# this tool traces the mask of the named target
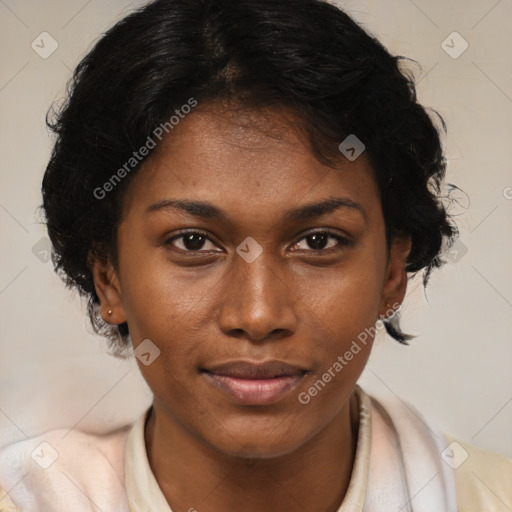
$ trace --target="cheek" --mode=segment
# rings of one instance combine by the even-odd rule
[[[360,264],[348,265],[324,274],[318,273],[317,277],[307,276],[304,280],[301,288],[304,305],[303,313],[308,320],[310,339],[315,339],[314,356],[318,364],[315,374],[317,379],[338,361],[338,357],[343,357],[343,370],[338,365],[332,370],[336,375],[329,387],[335,388],[343,382],[355,382],[362,371],[370,354],[373,338],[376,332],[375,327],[379,312],[382,276],[382,265],[378,265],[370,258],[359,258]],[[339,377],[342,372],[345,378]]]
[[[339,335],[344,339],[355,336],[367,327],[374,324],[377,319],[381,297],[382,270],[373,261],[369,260],[356,265],[348,265],[339,267],[328,272],[320,272],[316,271],[316,275],[304,276],[301,281],[300,290],[301,299],[312,313],[310,318],[331,331],[333,335]]]
[[[197,318],[206,318],[208,313],[207,308],[209,294],[215,285],[214,275],[202,277],[178,270],[169,263],[160,259],[151,263],[147,261],[143,264],[125,265],[123,284],[123,303],[132,339],[134,343],[143,338],[168,339],[174,333],[182,330],[185,326],[197,328],[196,322]]]
[[[308,302],[308,317],[311,321],[309,326],[311,339],[316,340],[315,344],[308,347],[310,357],[314,359],[314,368],[297,397],[298,402],[302,405],[309,418],[316,418],[319,424],[327,422],[334,417],[349,397],[367,362],[372,349],[379,304],[375,276],[369,271],[358,275],[352,274],[330,279],[323,282],[317,280],[314,288],[310,285],[309,289],[314,292]]]
[[[174,396],[173,400],[177,405],[181,400],[186,407],[188,393],[183,383],[195,377],[198,359],[202,349],[201,336],[206,336],[206,332],[201,328],[212,321],[212,295],[218,276],[205,274],[202,278],[192,277],[192,273],[183,272],[172,267],[170,263],[160,257],[149,263],[149,258],[144,258],[139,261],[134,258],[131,262],[126,262],[124,267],[123,292],[123,302],[134,349],[144,340],[149,339],[160,351],[159,356],[148,366],[137,360],[142,375],[156,396]]]

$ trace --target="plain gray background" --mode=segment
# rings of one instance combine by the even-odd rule
[[[462,237],[457,252],[450,255],[452,262],[433,275],[425,296],[419,279],[411,282],[403,313],[404,330],[421,335],[406,348],[385,337],[379,338],[360,384],[374,394],[395,394],[414,405],[442,429],[471,443],[512,456],[512,339],[512,178],[511,153],[512,127],[511,0],[484,0],[469,2],[462,0],[354,0],[339,3],[393,52],[416,59],[422,66],[409,65],[418,78],[419,101],[438,110],[448,124],[447,153],[449,159],[448,180],[462,188],[470,198],[461,197],[458,220]],[[0,72],[0,156],[1,160],[0,219],[1,236],[0,295],[0,444],[36,435],[54,427],[73,427],[100,433],[134,420],[149,404],[152,398],[133,361],[117,360],[107,354],[103,340],[91,334],[79,298],[65,290],[45,259],[46,235],[36,210],[40,202],[40,183],[52,145],[43,120],[50,104],[63,98],[65,84],[74,66],[104,30],[142,2],[83,0],[22,1],[0,0],[1,67]],[[59,44],[53,54],[40,56],[54,44]]]

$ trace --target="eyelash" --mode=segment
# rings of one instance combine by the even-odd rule
[[[344,247],[348,247],[352,245],[352,241],[336,232],[327,229],[319,230],[321,229],[304,234],[302,237],[292,244],[292,247],[310,236],[317,234],[326,234],[329,238],[333,238],[338,242],[337,246],[324,249],[306,249],[306,252],[318,254],[331,254]],[[175,240],[182,239],[187,235],[201,235],[207,240],[214,244],[216,243],[204,232],[196,230],[191,231],[183,231],[173,236],[165,241],[165,245],[172,246]],[[196,251],[177,248],[181,251],[187,253],[206,253],[211,251],[200,250]]]

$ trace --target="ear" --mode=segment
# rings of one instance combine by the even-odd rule
[[[124,307],[122,301],[122,296],[120,284],[115,268],[110,261],[106,263],[98,258],[94,258],[92,265],[93,278],[96,292],[100,300],[100,312],[102,317],[105,322],[118,325],[126,322],[126,317]]]
[[[391,243],[388,265],[382,291],[379,313],[379,318],[384,318],[388,317],[402,304],[407,288],[407,273],[405,269],[407,258],[410,252],[411,246],[411,240],[409,236],[404,236],[400,235],[394,237]]]

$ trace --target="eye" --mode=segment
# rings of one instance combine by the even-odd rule
[[[186,252],[209,252],[218,248],[205,233],[194,231],[187,231],[173,236],[165,241],[165,245],[174,247]],[[204,248],[205,244],[210,244],[211,247]]]
[[[331,231],[327,231],[318,231],[309,233],[292,246],[292,250],[306,250],[306,251],[330,253],[352,244],[352,242],[346,238],[338,234]]]
[[[292,245],[292,250],[304,250],[314,252],[329,253],[334,252],[344,247],[351,245],[351,242],[346,238],[334,232],[325,230],[309,233],[297,242]],[[207,234],[199,231],[186,231],[175,235],[165,241],[165,245],[174,247],[184,252],[221,252],[217,245],[214,244]]]

